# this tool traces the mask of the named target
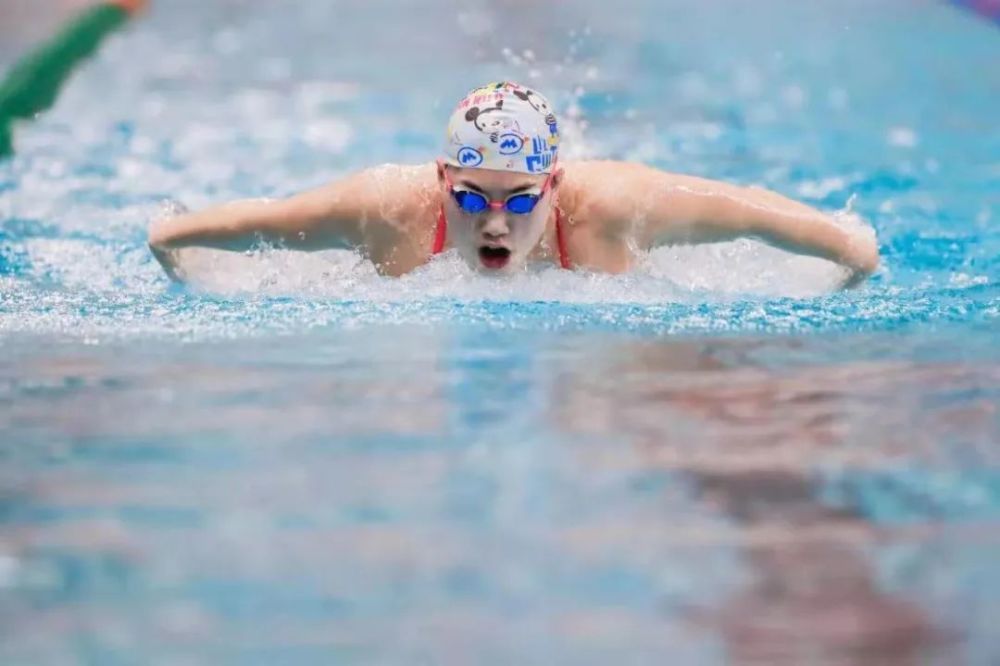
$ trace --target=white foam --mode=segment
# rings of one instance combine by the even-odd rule
[[[242,254],[197,248],[182,249],[177,255],[178,265],[193,288],[226,294],[261,293],[272,295],[304,294],[335,297],[339,299],[400,302],[442,298],[470,301],[554,301],[572,303],[640,303],[686,302],[746,295],[808,297],[836,290],[846,279],[846,270],[823,259],[799,256],[748,239],[700,246],[682,246],[657,249],[628,274],[612,275],[587,271],[565,271],[552,266],[529,266],[523,273],[500,277],[481,274],[464,263],[455,252],[448,252],[400,279],[379,276],[371,263],[354,253],[343,251],[304,253],[278,249]]]
[[[841,177],[829,177],[817,180],[807,180],[800,183],[797,189],[797,193],[803,197],[818,199],[822,199],[835,192],[843,190],[846,185],[845,179]]]

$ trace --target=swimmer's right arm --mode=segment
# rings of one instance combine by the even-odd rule
[[[201,247],[246,252],[261,241],[290,249],[310,251],[337,248],[367,248],[373,237],[390,236],[403,230],[405,212],[414,210],[413,196],[430,174],[416,173],[420,167],[383,166],[361,172],[334,183],[281,200],[252,200],[238,201],[154,222],[149,230],[148,240],[151,251],[172,278],[179,279],[173,270],[173,251],[187,247]]]

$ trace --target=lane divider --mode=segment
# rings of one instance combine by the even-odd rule
[[[128,21],[130,17],[146,7],[148,0],[106,0],[82,11],[65,24],[58,33],[26,55],[9,70],[0,82],[0,159],[13,154],[13,125],[19,121],[29,121],[55,103],[62,88],[76,67],[94,53],[105,39]]]

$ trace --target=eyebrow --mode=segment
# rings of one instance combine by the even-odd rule
[[[507,196],[509,196],[537,188],[541,187],[540,185],[532,184],[524,184],[508,190],[507,191]],[[464,180],[460,180],[456,184],[482,194],[487,194],[487,192],[475,184]]]

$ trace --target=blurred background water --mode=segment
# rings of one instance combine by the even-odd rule
[[[16,132],[17,156],[0,164],[0,662],[6,663],[690,663],[997,663],[1000,558],[999,349],[1000,35],[995,26],[946,3],[916,0],[824,3],[560,2],[163,1],[80,71],[54,109]],[[878,230],[885,265],[862,289],[837,293],[838,270],[819,260],[795,258],[750,241],[654,252],[643,269],[622,277],[540,270],[504,282],[478,277],[448,255],[404,279],[386,279],[350,253],[190,253],[196,286],[171,287],[144,247],[147,223],[180,204],[194,208],[238,197],[286,195],[372,164],[432,160],[449,106],[471,87],[498,77],[533,83],[564,109],[570,156],[642,160],[664,169],[765,186],[827,210],[853,212]],[[8,65],[76,6],[0,0],[0,65]]]

